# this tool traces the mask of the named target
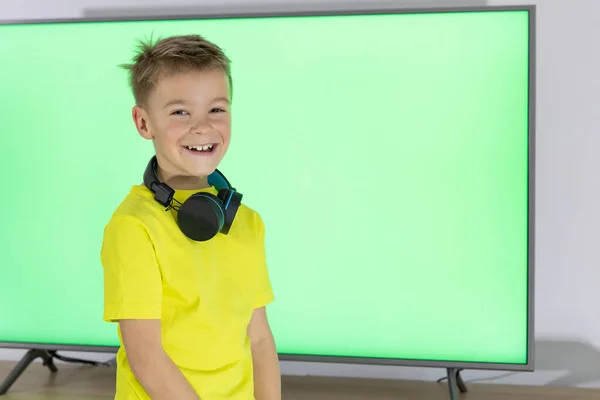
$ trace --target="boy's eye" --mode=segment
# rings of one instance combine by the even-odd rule
[[[209,112],[213,113],[218,112],[226,112],[223,109],[219,108],[214,108]]]
[[[183,110],[177,110],[173,112],[172,111],[172,115],[183,115],[188,114]]]

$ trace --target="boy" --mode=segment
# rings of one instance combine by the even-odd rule
[[[281,400],[280,373],[275,345],[264,307],[274,299],[265,260],[263,221],[259,214],[243,205],[239,206],[229,233],[218,233],[209,240],[193,240],[182,230],[177,207],[166,207],[158,201],[149,186],[134,185],[105,228],[101,257],[104,273],[104,321],[117,322],[121,346],[117,355],[116,399],[191,400]],[[156,178],[174,190],[174,204],[182,204],[194,194],[218,194],[208,180],[227,151],[230,140],[231,108],[231,87],[230,62],[219,47],[197,35],[167,37],[155,43],[143,43],[128,69],[135,102],[132,113],[136,128],[142,137],[153,142],[156,163],[149,166]]]

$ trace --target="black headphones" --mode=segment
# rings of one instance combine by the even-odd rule
[[[177,211],[176,221],[181,231],[189,238],[195,241],[208,241],[219,233],[228,234],[242,199],[243,195],[235,190],[221,173],[217,170],[208,177],[209,185],[214,186],[218,191],[217,195],[205,192],[198,192],[189,197],[183,204],[174,199],[175,190],[159,180],[156,174],[157,161],[154,155],[148,164],[143,176],[144,184],[154,195],[154,199],[168,210],[173,209]]]

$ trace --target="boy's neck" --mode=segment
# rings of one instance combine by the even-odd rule
[[[170,175],[166,173],[159,167],[157,169],[157,176],[159,180],[165,183],[175,190],[194,190],[205,189],[210,187],[208,181],[208,177],[198,177],[180,176],[176,176]]]

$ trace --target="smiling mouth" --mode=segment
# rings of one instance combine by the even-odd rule
[[[185,148],[190,151],[200,153],[211,153],[216,149],[217,145],[218,144],[204,144],[206,145],[190,146],[182,146]]]

